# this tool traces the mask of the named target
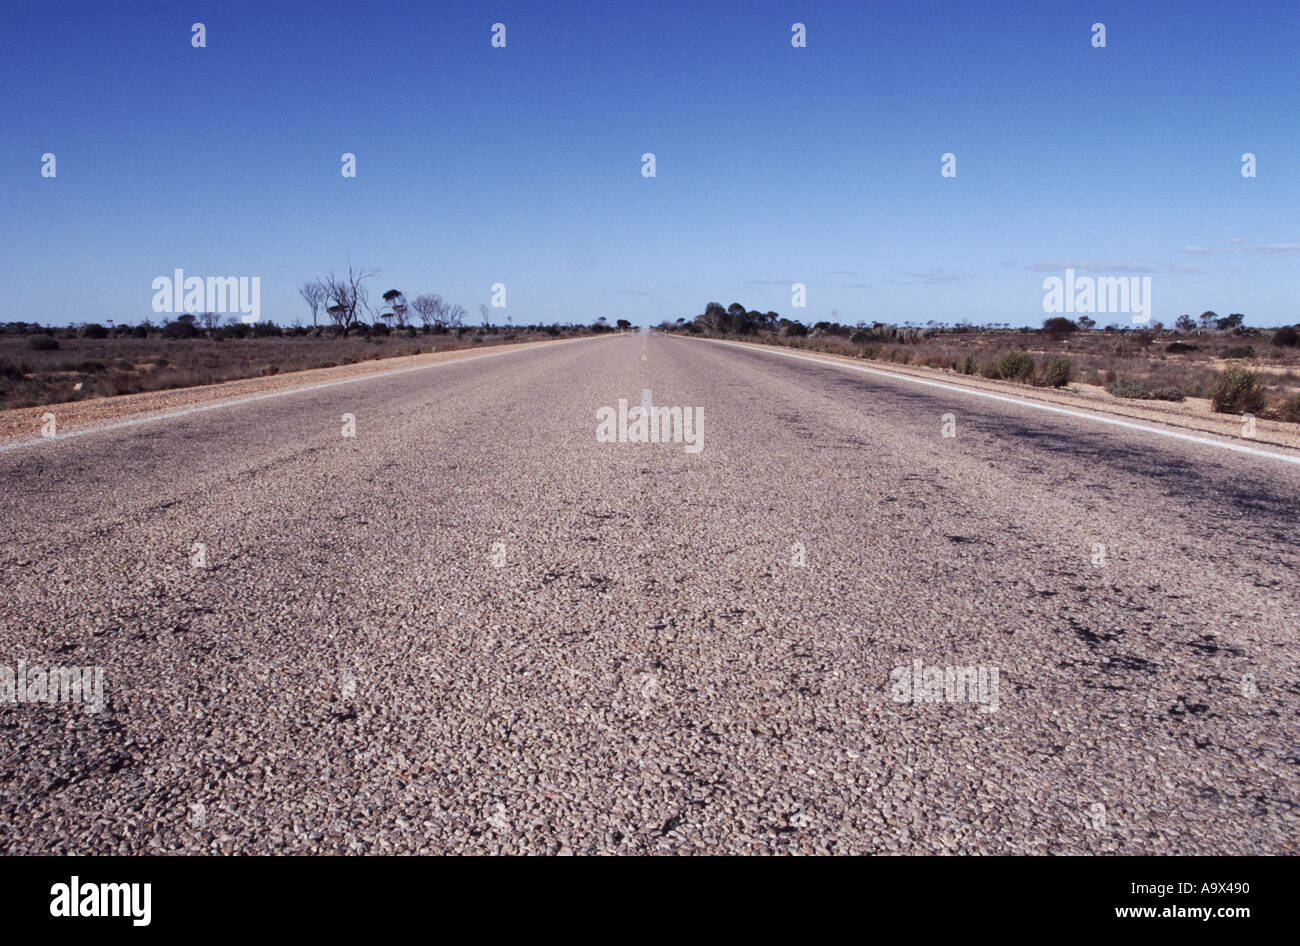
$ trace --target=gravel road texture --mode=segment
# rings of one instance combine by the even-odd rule
[[[1294,853],[1300,837],[1297,790],[1300,465],[746,348],[645,333],[541,345],[0,451],[0,667],[102,667],[104,707],[31,701],[0,702],[0,849],[6,853],[521,852]],[[703,444],[599,442],[597,414],[620,403],[702,410]]]

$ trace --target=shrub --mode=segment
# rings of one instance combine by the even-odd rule
[[[1042,331],[1046,334],[1056,336],[1062,336],[1078,330],[1078,325],[1068,318],[1061,316],[1049,317],[1044,321]]]
[[[1146,398],[1149,387],[1137,379],[1126,376],[1117,377],[1109,377],[1104,384],[1105,390],[1113,396],[1124,398]]]
[[[1282,420],[1294,423],[1300,423],[1300,394],[1292,396],[1284,402],[1279,410],[1279,416]]]
[[[103,326],[96,323],[87,323],[80,328],[79,333],[82,337],[93,339],[102,339],[108,337],[109,331]]]
[[[1043,379],[1045,384],[1050,387],[1059,388],[1066,386],[1071,379],[1072,369],[1072,362],[1068,357],[1056,356],[1049,360],[1043,370]]]
[[[50,351],[59,350],[60,346],[58,341],[50,335],[32,335],[27,340],[27,348],[34,351]]]
[[[995,362],[996,377],[1006,380],[1021,381],[1030,379],[1034,373],[1035,365],[1033,358],[1026,352],[1015,351],[1004,354]]]
[[[1117,397],[1135,399],[1152,399],[1182,402],[1185,396],[1182,390],[1173,386],[1153,386],[1143,380],[1122,375],[1108,379],[1104,386],[1108,393]]]
[[[261,376],[268,376],[277,374],[280,370],[278,364],[267,364],[262,367],[261,372]]]
[[[976,373],[978,369],[978,364],[973,354],[967,354],[961,363],[960,372],[966,375],[972,375]]]
[[[1275,331],[1271,342],[1276,346],[1281,347],[1295,347],[1300,344],[1300,334],[1295,326],[1283,326]]]
[[[109,389],[113,395],[119,395],[137,393],[142,390],[135,376],[124,372],[114,372],[109,375],[108,382]]]
[[[1225,359],[1254,358],[1254,353],[1253,348],[1249,346],[1237,346],[1225,349],[1220,356]]]
[[[1184,353],[1199,350],[1199,346],[1195,344],[1176,341],[1166,346],[1166,352],[1171,353]]]
[[[166,324],[163,328],[162,333],[163,337],[169,339],[186,339],[195,337],[199,334],[192,322],[187,320],[183,321],[177,320]]]
[[[1244,413],[1257,413],[1263,409],[1265,402],[1265,394],[1259,374],[1239,366],[1230,366],[1215,374],[1211,387],[1211,407],[1216,412],[1239,414]]]

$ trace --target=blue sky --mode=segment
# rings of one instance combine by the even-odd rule
[[[181,267],[190,275],[261,276],[263,316],[285,324],[308,315],[296,289],[305,279],[357,263],[383,271],[373,288],[440,293],[474,313],[502,281],[515,323],[626,317],[641,325],[698,313],[710,299],[815,320],[1041,323],[1044,277],[1070,266],[1104,275],[1151,275],[1155,319],[1170,323],[1180,312],[1241,312],[1256,326],[1300,322],[1300,6],[1297,2],[1122,2],[582,3],[322,3],[300,8],[264,2],[70,3],[6,2],[0,41],[0,270],[9,289],[0,317],[58,323],[153,318],[151,280]],[[808,308],[792,309],[790,283],[807,284]],[[808,48],[790,46],[792,23],[806,23]],[[939,176],[942,153],[956,154],[957,178]],[[507,48],[490,47],[492,23],[506,24]],[[206,24],[207,48],[191,47],[191,23]],[[357,178],[340,176],[342,153],[357,155]],[[1241,177],[1242,153],[1257,155],[1258,177]],[[1107,25],[1106,49],[1091,47],[1092,23]],[[657,177],[641,177],[641,153],[655,153]],[[44,152],[56,154],[57,178],[40,176]]]

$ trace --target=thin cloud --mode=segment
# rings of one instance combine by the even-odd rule
[[[1076,260],[1041,262],[1029,264],[1025,268],[1030,271],[1055,273],[1067,269],[1102,274],[1126,273],[1141,274],[1202,274],[1207,271],[1199,267],[1191,267],[1163,260],[1152,262],[1138,259],[1105,261],[1089,260]]]
[[[1241,247],[1243,252],[1262,253],[1291,253],[1300,252],[1300,243],[1282,243],[1278,244],[1249,244]]]
[[[1067,269],[1082,270],[1096,272],[1123,272],[1148,273],[1152,271],[1150,264],[1137,260],[1102,261],[1090,260],[1062,260],[1030,263],[1026,266],[1027,270],[1035,272],[1055,272]]]
[[[1234,245],[1224,248],[1211,248],[1200,246],[1183,246],[1182,252],[1192,254],[1231,254],[1239,251],[1248,253],[1265,254],[1293,253],[1300,252],[1300,243],[1248,243],[1242,238],[1230,238],[1227,242]]]
[[[940,266],[933,270],[918,272],[906,272],[903,274],[913,280],[917,280],[923,285],[934,286],[962,284],[976,279],[976,275],[957,272],[949,270],[945,267]]]

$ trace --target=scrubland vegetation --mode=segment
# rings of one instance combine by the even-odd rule
[[[711,302],[700,315],[659,324],[660,331],[734,338],[826,352],[897,364],[936,368],[981,377],[1056,388],[1082,384],[1098,386],[1112,397],[1177,401],[1190,397],[1210,399],[1213,410],[1300,423],[1300,325],[1268,329],[1248,327],[1242,314],[1221,317],[1210,311],[1195,319],[1182,315],[1171,329],[1158,322],[1145,326],[1095,327],[1087,317],[1074,321],[1057,315],[1044,321],[1042,328],[1011,328],[1005,325],[858,323],[850,326],[830,319],[809,325],[770,312],[760,313],[736,303],[726,308]]]
[[[70,327],[49,327],[28,323],[0,324],[0,409],[36,406],[99,397],[186,387],[315,368],[324,368],[376,359],[497,344],[581,336],[611,330],[602,320],[592,325],[551,325],[456,327],[394,327],[382,322],[358,323],[343,332],[333,325],[317,327],[281,327],[271,322],[222,324],[214,328],[201,328],[194,319],[183,316],[178,320],[160,325],[148,323],[107,327],[96,323]]]

